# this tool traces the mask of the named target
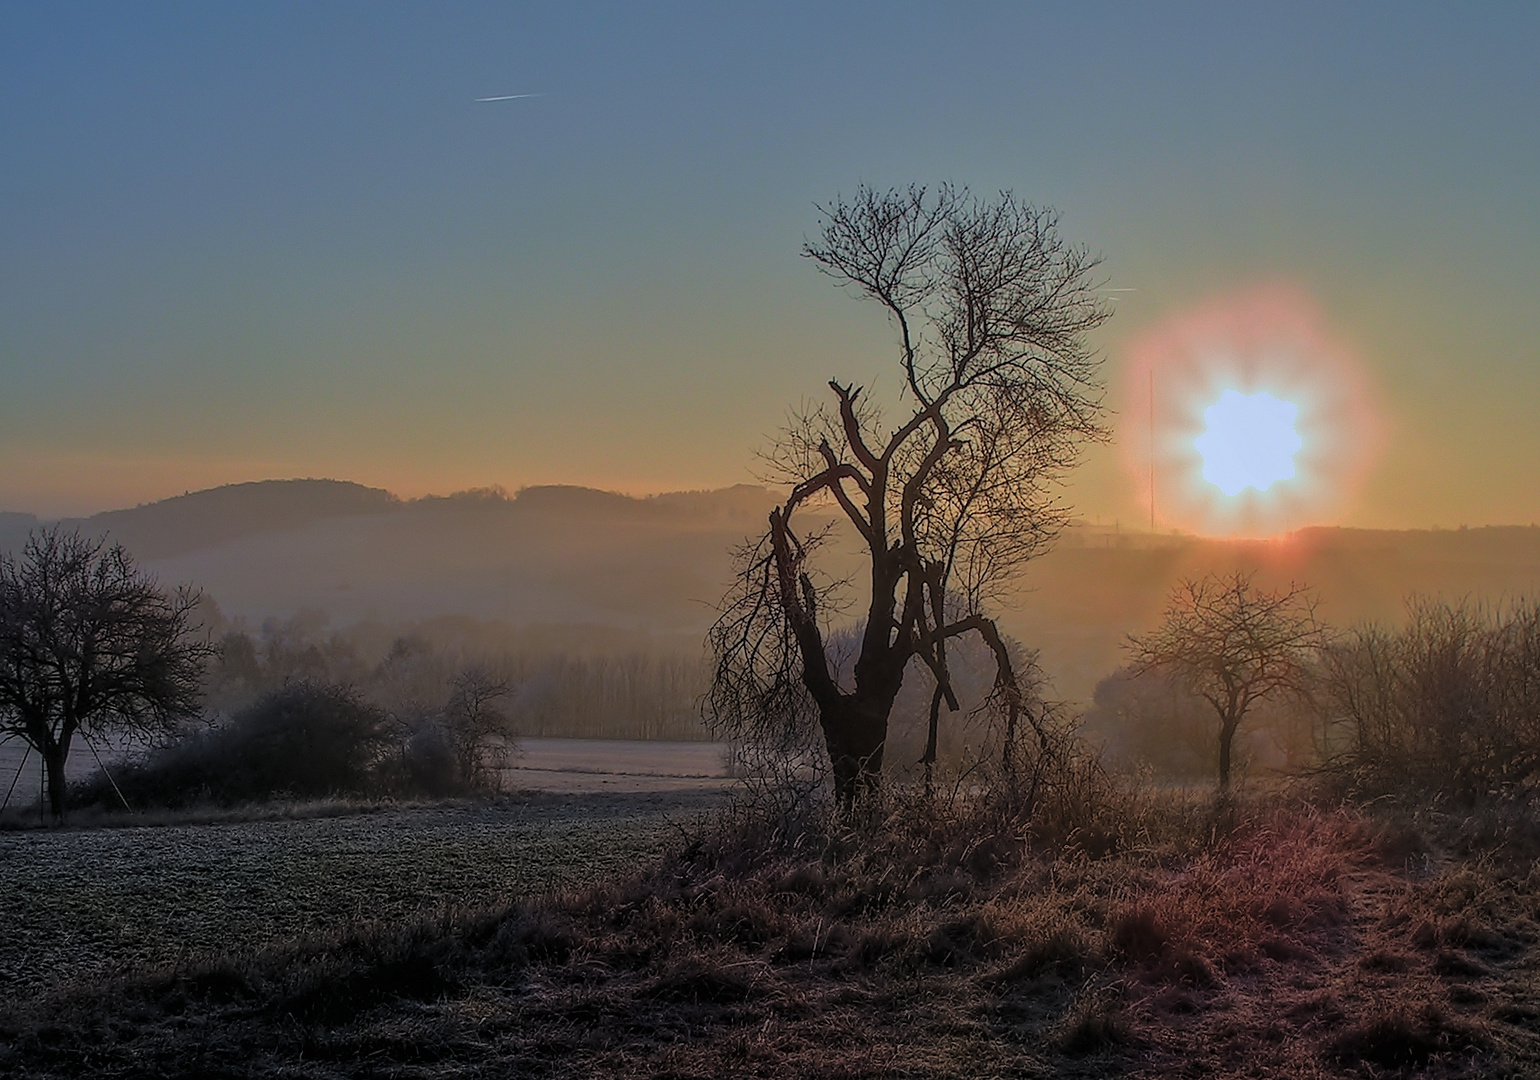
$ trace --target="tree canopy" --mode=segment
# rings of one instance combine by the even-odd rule
[[[195,632],[195,611],[201,595],[189,587],[163,591],[153,577],[141,571],[123,547],[56,527],[31,533],[19,556],[0,555],[0,738],[19,738],[42,757],[46,771],[50,807],[56,821],[64,816],[66,793],[64,765],[74,739],[115,730],[143,736],[169,732],[197,712],[204,664],[215,649]]]

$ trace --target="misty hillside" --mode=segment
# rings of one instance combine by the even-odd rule
[[[729,550],[763,527],[773,496],[752,486],[639,498],[575,487],[530,487],[511,497],[495,491],[404,501],[378,489],[338,481],[294,480],[232,485],[83,519],[83,528],[116,536],[166,583],[189,581],[205,587],[227,615],[258,625],[263,618],[319,609],[337,626],[365,619],[389,623],[455,613],[522,626],[559,624],[639,630],[682,641],[698,640],[729,577]],[[1031,565],[1001,621],[1007,630],[1041,653],[1058,695],[1081,699],[1120,662],[1123,636],[1151,626],[1178,579],[1232,566],[1260,567],[1266,580],[1306,582],[1320,590],[1324,617],[1341,626],[1363,618],[1396,621],[1410,592],[1492,599],[1540,591],[1540,528],[1515,527],[1446,531],[1307,530],[1275,543],[1237,543],[1085,528],[1069,531],[1054,551]],[[29,515],[0,514],[0,546],[15,547],[37,521]]]
[[[1023,641],[1038,648],[1060,695],[1085,699],[1098,679],[1121,664],[1124,635],[1156,624],[1171,589],[1182,579],[1230,569],[1257,570],[1264,584],[1299,582],[1313,587],[1321,597],[1320,615],[1338,627],[1366,619],[1390,623],[1401,620],[1409,593],[1498,603],[1521,594],[1540,595],[1540,527],[1490,527],[1481,529],[1393,531],[1311,527],[1276,541],[1239,542],[1086,529],[1069,531],[1050,554],[1032,563],[1003,623]]]
[[[215,598],[226,615],[252,621],[319,608],[336,624],[365,619],[395,622],[456,613],[514,623],[587,623],[675,633],[696,631],[709,621],[709,605],[723,589],[730,547],[763,522],[771,501],[767,492],[752,487],[636,498],[577,487],[529,487],[514,497],[491,491],[405,501],[382,491],[339,481],[293,480],[233,485],[64,523],[117,538],[165,583],[195,582]],[[0,521],[0,542],[14,549],[37,522],[28,515],[8,515]]]

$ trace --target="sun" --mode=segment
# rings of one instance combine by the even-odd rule
[[[1296,428],[1299,406],[1264,392],[1248,395],[1227,388],[1216,403],[1203,410],[1207,428],[1193,443],[1203,460],[1202,478],[1232,498],[1249,487],[1264,493],[1277,481],[1294,479],[1296,472],[1294,457],[1305,445]]]
[[[1329,524],[1351,509],[1378,455],[1384,429],[1376,391],[1358,354],[1332,331],[1320,306],[1302,289],[1284,282],[1235,291],[1161,318],[1133,339],[1120,386],[1120,435],[1126,462],[1151,529],[1172,528],[1215,537],[1274,538],[1311,525]]]

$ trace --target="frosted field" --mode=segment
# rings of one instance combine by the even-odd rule
[[[723,790],[733,782],[726,777],[725,746],[702,742],[651,742],[568,739],[524,739],[519,741],[517,755],[502,775],[504,791],[530,790],[560,792],[647,792]]]
[[[403,808],[325,818],[168,826],[0,832],[0,895],[6,908],[7,933],[0,936],[0,997],[24,994],[58,979],[107,976],[213,953],[245,954],[279,940],[367,921],[499,901],[635,869],[718,799],[712,792],[678,790],[660,793],[542,795],[498,805]]]

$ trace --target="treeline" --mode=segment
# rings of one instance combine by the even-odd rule
[[[457,679],[474,670],[504,689],[497,704],[517,736],[676,740],[705,739],[698,703],[710,674],[694,640],[661,639],[604,627],[513,628],[462,618],[443,618],[401,627],[368,622],[334,629],[320,613],[304,612],[286,620],[268,619],[255,631],[239,626],[221,628],[218,655],[210,667],[205,701],[216,718],[233,714],[270,691],[297,682],[347,686],[404,723],[443,713]]]
[[[692,740],[705,737],[697,706],[705,674],[703,663],[674,646],[613,630],[569,627],[527,631],[451,617],[405,627],[368,623],[332,629],[320,613],[305,612],[286,620],[269,619],[255,631],[225,624],[211,604],[203,621],[215,631],[217,647],[205,672],[203,719],[144,753],[78,784],[72,799],[77,805],[174,807],[203,803],[230,804],[274,798],[439,796],[499,789],[501,770],[515,761],[519,737],[541,736]]]

